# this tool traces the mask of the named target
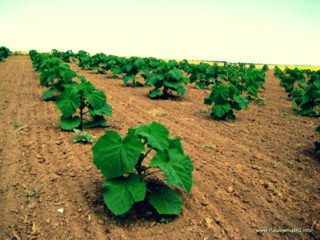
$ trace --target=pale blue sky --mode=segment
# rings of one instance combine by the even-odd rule
[[[61,51],[72,50],[76,52],[83,49],[91,54],[101,52],[121,56],[133,56],[197,60],[216,60],[232,62],[242,62],[311,65],[320,66],[320,0],[187,0],[183,1],[177,0],[71,0],[0,0],[0,46],[6,46],[12,51],[28,51],[32,49],[39,51],[50,51],[55,48]]]

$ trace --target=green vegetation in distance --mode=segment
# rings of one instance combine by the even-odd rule
[[[297,105],[292,108],[300,116],[320,117],[319,111],[315,109],[320,107],[320,70],[316,71],[306,70],[299,70],[298,68],[292,69],[287,68],[283,71],[276,67],[274,74],[275,77],[280,78],[280,85],[285,88],[285,90],[288,94],[289,98]],[[309,78],[308,82],[306,82],[305,73]],[[295,88],[295,83],[298,82],[298,87]]]

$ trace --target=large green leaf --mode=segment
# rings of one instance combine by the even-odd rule
[[[169,78],[171,78],[175,80],[179,80],[183,75],[182,71],[176,68],[175,68],[171,70],[167,73],[167,74]]]
[[[216,104],[212,107],[212,111],[216,116],[220,118],[226,114],[231,108],[231,106],[229,102],[226,102],[222,104]]]
[[[47,87],[54,81],[55,75],[53,72],[46,69],[46,70],[42,72],[39,76],[40,80],[40,85]]]
[[[187,77],[183,77],[182,80],[182,81],[184,84],[188,84],[189,83],[189,79]]]
[[[150,202],[160,215],[161,214],[173,214],[178,215],[181,213],[182,209],[182,200],[180,196],[175,192],[167,186],[162,186],[162,187],[158,189],[151,192],[149,198]]]
[[[54,97],[54,93],[58,91],[55,87],[53,87],[45,91],[42,97],[43,100],[48,100],[53,98]]]
[[[80,106],[80,96],[76,90],[76,86],[69,86],[65,91],[61,93],[60,97],[56,100],[56,104],[60,111],[67,117],[72,116]]]
[[[80,86],[79,90],[82,90],[84,93],[84,97],[89,100],[93,108],[97,109],[102,107],[106,102],[106,97],[103,91],[99,90],[97,90],[91,82],[83,82],[78,86]]]
[[[81,122],[81,118],[77,116],[75,117],[69,116],[67,117],[63,115],[60,118],[60,124],[62,129],[67,130],[71,130],[79,126]]]
[[[130,174],[129,177],[122,177],[115,179],[111,179],[106,181],[102,189],[102,193],[105,202],[109,209],[116,215],[121,215],[127,213],[131,208],[135,202],[139,202],[144,200],[146,195],[146,182],[142,181],[140,176],[136,174]]]
[[[193,182],[192,178],[193,164],[189,156],[180,153],[178,149],[171,149],[167,151],[169,152],[160,151],[152,158],[150,166],[155,167],[159,167],[165,174],[168,183],[174,186],[180,186],[188,193],[190,192]]]
[[[219,84],[221,85],[215,85],[212,89],[212,91],[210,95],[211,100],[217,104],[222,103],[224,103],[227,99],[228,101],[229,93],[229,88],[223,84]]]
[[[158,97],[162,95],[160,91],[157,89],[152,89],[154,90],[150,90],[149,93],[150,98],[154,98]]]
[[[156,83],[161,82],[163,84],[164,75],[163,74],[153,73],[147,78],[147,82],[156,87],[157,87],[156,84]],[[161,87],[161,86],[162,85],[158,86]]]
[[[60,73],[63,78],[63,81],[67,83],[72,81],[73,78],[77,75],[74,71],[69,68],[69,65],[64,64],[59,66],[60,70],[59,68]]]
[[[228,84],[229,86],[229,92],[230,90],[229,95],[230,97],[237,96],[241,93],[240,92],[237,87],[233,85],[233,84],[229,82]]]
[[[139,125],[139,126],[135,128],[135,134],[147,141],[147,144],[157,150],[163,151],[169,147],[169,139],[168,141],[169,132],[162,124],[155,122],[150,123],[152,124],[146,125]]]
[[[85,94],[85,96],[88,100],[89,99],[91,106],[95,109],[99,109],[103,107],[106,103],[106,97],[104,92],[99,90],[95,90],[91,92],[93,93],[89,93]]]
[[[122,140],[121,137],[117,132],[113,131],[106,131],[105,133],[97,142],[92,148],[94,163],[101,172],[106,180],[117,177],[121,176],[125,173],[133,170],[139,158],[141,152],[145,150],[144,146],[141,141],[137,136],[132,133],[128,133]]]
[[[235,100],[240,104],[238,105],[242,108],[247,108],[248,106],[249,101],[242,95],[236,95],[238,96],[234,96],[234,100]]]
[[[257,84],[252,84],[248,86],[247,89],[248,93],[254,96],[257,96],[258,92],[259,85],[258,87]]]
[[[196,88],[199,89],[203,89],[209,85],[211,83],[207,82],[196,82]]]
[[[122,71],[120,67],[113,67],[110,69],[112,73],[116,75],[116,74],[120,74]]]
[[[164,83],[165,86],[173,88],[176,90],[180,85],[180,83],[178,82],[173,81],[169,81],[165,80]]]
[[[178,151],[182,154],[184,154],[184,150],[183,149],[180,138],[169,138],[169,146],[170,150],[172,148],[178,149]]]
[[[81,80],[81,82],[86,82],[87,81],[85,77],[80,75],[77,75],[77,78]]]
[[[134,62],[134,66],[135,66],[140,70],[142,70],[145,66],[145,60],[143,58],[139,58]]]
[[[130,74],[125,76],[124,75],[123,80],[125,84],[125,87],[127,85],[129,80],[131,80],[133,83],[135,81],[136,75],[134,74]]]
[[[89,111],[91,115],[96,115],[103,116],[105,114],[110,117],[112,116],[112,108],[109,104],[105,104],[104,106],[98,109],[93,109],[89,107]]]
[[[176,90],[178,94],[183,95],[187,94],[186,93],[186,89],[182,86],[179,86]]]

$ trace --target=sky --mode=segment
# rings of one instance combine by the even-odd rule
[[[275,64],[287,64],[320,66],[320,0],[175,0],[22,0],[0,0],[0,46],[4,46],[13,51],[27,51],[34,49],[40,52],[50,52],[53,48],[62,51],[71,50],[76,53],[80,50],[85,50],[92,55],[102,52],[108,55],[150,57],[166,59],[210,60],[217,61]]]

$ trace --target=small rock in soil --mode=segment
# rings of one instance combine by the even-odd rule
[[[201,201],[201,204],[204,206],[208,206],[209,205],[209,201],[205,199]]]
[[[91,165],[87,167],[86,166],[86,171],[89,171],[92,167],[92,165]]]
[[[234,191],[233,187],[230,187],[226,190],[230,193],[232,193]]]
[[[253,166],[250,168],[260,170],[262,168],[258,166]]]
[[[98,222],[99,225],[104,225],[105,222],[103,220],[99,219]]]
[[[269,202],[273,202],[274,201],[273,197],[268,197],[270,198],[267,198],[268,203]]]
[[[25,142],[23,143],[24,147],[28,147],[34,142]]]

